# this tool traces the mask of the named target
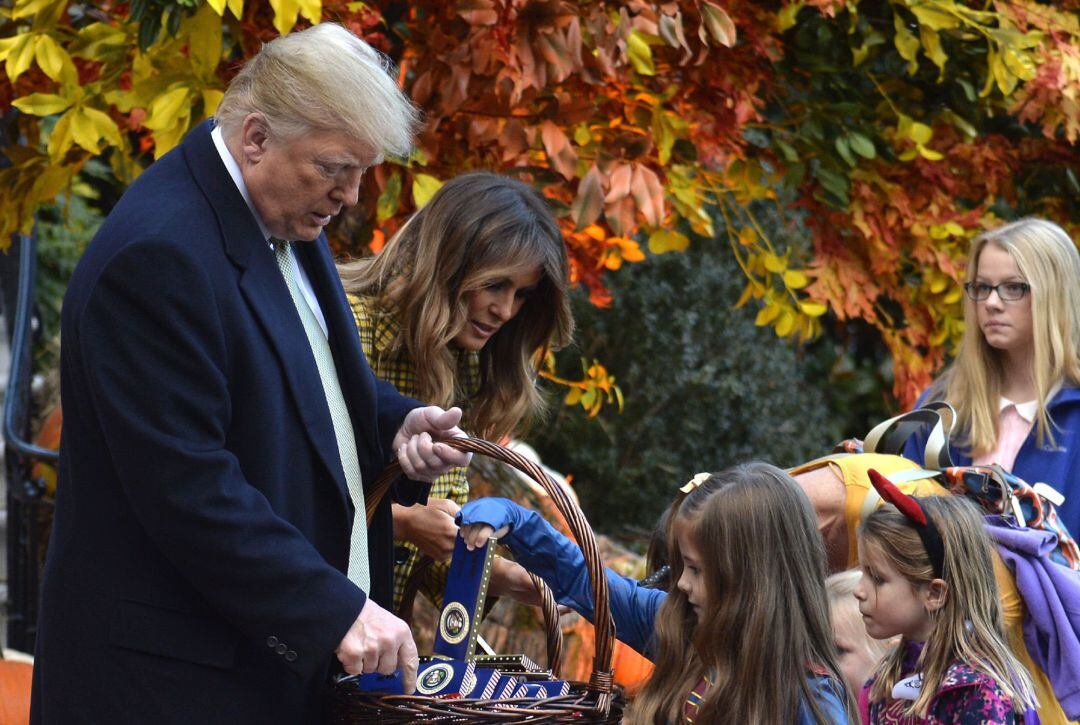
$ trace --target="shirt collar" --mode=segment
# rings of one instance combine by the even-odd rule
[[[999,412],[1010,406],[1014,406],[1017,412],[1023,419],[1029,423],[1033,423],[1035,419],[1038,409],[1038,400],[1034,400],[1018,403],[1002,396],[1000,401]],[[1047,396],[1048,401],[1053,399],[1061,389],[1061,383],[1059,382],[1052,387]]]
[[[239,166],[229,150],[224,140],[220,125],[215,127],[210,134],[216,149],[230,176],[243,198],[256,221],[265,240],[269,241],[271,236],[264,224],[250,197]]]

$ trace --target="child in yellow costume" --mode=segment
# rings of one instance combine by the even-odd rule
[[[935,472],[922,470],[913,462],[900,456],[874,453],[838,453],[803,464],[789,471],[811,499],[818,519],[818,527],[824,539],[830,572],[844,570],[857,565],[858,555],[856,533],[861,522],[882,500],[869,481],[867,471],[872,468],[885,475],[905,494],[913,496],[952,495],[933,478]],[[1031,674],[1039,703],[1038,714],[1043,725],[1068,725],[1068,721],[1054,694],[1047,676],[1032,660],[1023,639],[1022,625],[1026,613],[1013,575],[995,553],[994,564],[1010,647]]]

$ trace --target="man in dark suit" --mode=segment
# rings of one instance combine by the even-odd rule
[[[47,560],[38,634],[32,720],[47,723],[292,723],[316,721],[334,656],[346,672],[416,670],[416,650],[407,626],[379,606],[390,602],[393,560],[389,497],[366,527],[362,492],[396,453],[409,479],[396,485],[394,499],[405,505],[426,500],[428,480],[469,458],[436,440],[456,433],[461,411],[424,408],[374,378],[364,357],[322,230],[333,216],[356,201],[362,173],[388,153],[407,154],[416,116],[375,51],[339,26],[322,25],[268,43],[231,83],[213,123],[204,123],[145,172],[121,199],[87,249],[70,283],[63,310],[61,377],[65,419],[54,527]]]

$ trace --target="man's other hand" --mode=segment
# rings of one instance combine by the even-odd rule
[[[417,650],[408,625],[368,598],[358,617],[345,635],[335,652],[345,671],[349,674],[358,674],[375,672],[390,676],[397,668],[401,670],[405,695],[415,692],[418,663]]]
[[[460,408],[454,407],[445,411],[436,405],[414,409],[409,412],[394,439],[393,446],[404,473],[411,480],[430,482],[452,468],[469,466],[471,454],[457,450],[437,441],[453,437],[464,437],[464,433],[458,426],[462,413]]]

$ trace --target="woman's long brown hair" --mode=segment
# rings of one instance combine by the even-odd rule
[[[514,318],[502,326],[480,351],[481,388],[467,406],[464,428],[474,435],[497,439],[525,428],[545,407],[536,384],[536,372],[545,352],[569,344],[574,325],[567,298],[568,268],[566,248],[557,224],[543,199],[525,183],[494,174],[478,172],[452,178],[399,230],[378,255],[338,265],[345,291],[372,298],[379,313],[393,315],[401,329],[388,354],[407,356],[415,365],[421,401],[444,406],[462,403],[464,396],[451,343],[467,323],[466,295],[516,271],[540,268],[541,280]]]
[[[672,506],[668,542],[672,571],[669,592],[657,615],[654,634],[655,672],[627,713],[629,723],[681,723],[688,694],[708,672],[713,682],[699,705],[697,722],[784,723],[796,721],[800,705],[804,702],[818,723],[828,723],[807,680],[810,666],[822,667],[833,680],[838,693],[844,686],[837,661],[825,589],[825,552],[809,500],[791,477],[773,465],[757,462],[731,468],[712,476]],[[677,588],[684,567],[676,533],[684,525],[707,563],[703,574],[708,597],[699,623],[685,594]],[[845,703],[852,721],[856,718],[853,699],[847,694]]]

